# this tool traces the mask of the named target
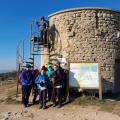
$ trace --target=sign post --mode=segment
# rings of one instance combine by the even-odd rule
[[[102,79],[100,75],[100,64],[99,66],[98,72],[99,74],[99,99],[102,100]]]

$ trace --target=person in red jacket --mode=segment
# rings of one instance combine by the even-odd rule
[[[34,78],[33,83],[33,93],[34,95],[33,100],[33,104],[37,103],[36,102],[36,99],[38,95],[38,94],[35,84],[35,80],[39,73],[39,70],[37,69],[35,69],[33,74]]]

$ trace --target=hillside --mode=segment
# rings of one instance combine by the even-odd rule
[[[17,80],[16,79],[16,71],[12,71],[14,72],[1,73],[0,74],[0,82],[13,81]]]
[[[32,95],[30,96],[29,107],[25,108],[23,106],[21,103],[21,100],[22,96],[20,93],[21,87],[19,87],[19,94],[17,98],[16,97],[15,95],[16,91],[16,85],[14,84],[10,84],[12,85],[4,85],[0,87],[0,120],[41,120],[120,120],[120,105],[119,101],[107,101],[103,100],[103,101],[96,100],[86,99],[83,97],[79,97],[73,102],[68,103],[70,104],[65,104],[59,109],[56,107],[52,107],[52,102],[47,102],[47,109],[43,110],[44,109],[39,109],[39,104],[32,105],[32,100],[33,96]]]

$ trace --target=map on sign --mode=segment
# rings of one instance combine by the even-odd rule
[[[98,67],[98,63],[71,63],[70,66],[69,82],[69,83],[71,87],[74,87],[89,88],[99,88],[99,80]]]

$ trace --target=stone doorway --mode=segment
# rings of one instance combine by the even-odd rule
[[[118,92],[120,93],[120,59],[116,59],[115,62],[115,74],[114,72],[115,77],[114,90],[115,93],[119,93]]]

